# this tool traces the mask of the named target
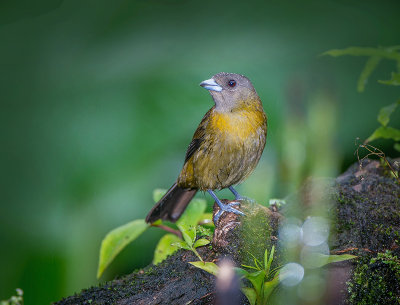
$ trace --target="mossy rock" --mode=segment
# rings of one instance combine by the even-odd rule
[[[358,260],[327,265],[331,273],[341,274],[340,280],[335,279],[327,284],[333,290],[329,295],[337,297],[333,304],[360,304],[365,305],[374,304],[400,304],[400,268],[399,264],[400,218],[400,185],[385,165],[377,161],[364,160],[360,167],[357,163],[336,179],[325,179],[321,200],[328,202],[328,214],[332,216],[332,238],[330,242],[332,252],[358,255]],[[78,304],[212,304],[215,300],[215,277],[187,263],[199,260],[192,252],[180,250],[157,266],[150,266],[126,276],[82,291],[79,295],[72,296],[55,303],[59,305]],[[277,243],[277,235],[278,225],[282,217],[279,212],[255,204],[243,202],[241,209],[246,213],[247,217],[240,217],[231,213],[225,213],[216,228],[212,245],[197,249],[205,261],[217,261],[226,255],[234,259],[237,265],[244,264],[253,265],[252,255],[262,262],[265,249],[269,249],[273,245],[277,246],[277,255],[282,252]],[[307,199],[313,196],[312,189],[305,187],[292,197],[303,205],[298,213],[298,218],[304,218],[308,212]],[[392,160],[391,165],[394,170],[399,171],[400,160]],[[286,213],[291,205],[289,198],[285,207],[280,213]],[[280,261],[278,255],[274,261]],[[344,284],[336,285],[339,281]]]
[[[367,255],[360,258],[353,272],[352,280],[348,282],[348,304],[355,305],[365,305],[374,304],[387,305],[400,304],[400,258],[389,250],[383,253],[379,253],[375,256]]]

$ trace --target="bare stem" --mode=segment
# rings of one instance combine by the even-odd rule
[[[400,179],[399,175],[393,168],[390,163],[387,159],[384,152],[378,148],[366,143],[362,143],[364,144],[359,144],[357,149],[356,152],[360,168],[362,167],[362,161],[372,155],[374,155],[385,161],[385,162],[390,169],[394,176],[397,180],[400,185]],[[369,153],[360,160],[359,151],[360,148],[365,148],[368,152]]]
[[[161,229],[165,231],[173,234],[182,239],[182,233],[178,230],[176,230],[172,228],[165,225],[163,225],[151,224],[151,226],[160,228]]]

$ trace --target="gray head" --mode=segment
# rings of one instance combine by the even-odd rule
[[[254,100],[258,102],[259,100],[258,96],[254,88],[249,79],[242,75],[239,74],[222,72],[215,75],[211,78],[200,83],[200,86],[208,90],[212,96],[216,106],[215,109],[221,112],[230,111],[245,104],[250,103]]]

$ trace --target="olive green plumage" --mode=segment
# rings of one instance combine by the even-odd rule
[[[263,109],[261,101],[250,81],[245,76],[231,73],[218,73],[211,79],[200,84],[211,92],[215,105],[205,115],[198,127],[188,148],[183,168],[176,182],[164,196],[153,208],[146,218],[146,222],[153,222],[158,219],[176,221],[181,215],[188,204],[198,190],[219,190],[240,183],[248,177],[257,165],[265,146],[267,130],[267,118]]]

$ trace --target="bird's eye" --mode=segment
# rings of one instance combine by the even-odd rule
[[[229,80],[228,85],[233,88],[234,87],[236,86],[236,81],[234,80]]]

